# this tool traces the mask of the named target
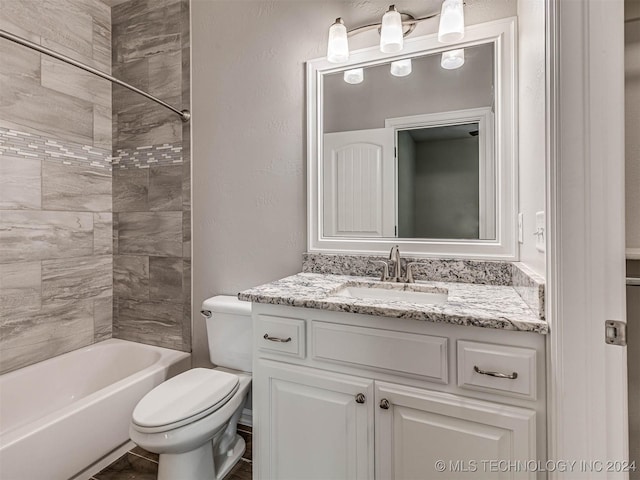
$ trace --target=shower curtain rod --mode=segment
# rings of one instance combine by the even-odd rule
[[[67,56],[61,54],[23,38],[15,35],[4,30],[0,29],[0,37],[47,55],[74,66],[128,89],[153,101],[178,114],[181,118],[183,122],[188,122],[192,116],[189,110],[179,110],[167,103],[150,94],[116,78],[92,67],[77,61]]]

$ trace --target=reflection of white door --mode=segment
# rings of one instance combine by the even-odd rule
[[[395,166],[394,151],[395,145],[394,130],[389,128],[330,133],[324,135],[323,196],[324,236],[394,237],[396,224],[395,217]]]

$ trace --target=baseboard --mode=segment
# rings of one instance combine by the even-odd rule
[[[625,252],[626,254],[626,259],[631,260],[640,260],[640,248],[627,248]]]
[[[248,409],[244,408],[240,419],[239,424],[250,427],[252,427],[252,409]]]

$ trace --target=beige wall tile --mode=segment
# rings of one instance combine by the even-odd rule
[[[67,259],[46,260],[42,261],[42,297],[45,304],[52,302],[80,299],[89,299],[113,297],[113,260],[111,254],[101,256],[78,257]]]
[[[149,287],[150,299],[156,301],[183,302],[183,262],[182,258],[159,257],[149,257]]]
[[[114,296],[124,299],[149,300],[149,256],[120,255],[114,255]]]
[[[95,255],[113,254],[113,214],[109,212],[103,212],[101,213],[94,213],[93,219],[94,223],[94,240],[93,242],[94,250]]]
[[[92,58],[93,20],[87,9],[78,4],[65,0],[49,0],[45,2],[37,0],[25,0],[21,1],[2,1],[2,15],[11,18],[14,23],[26,30],[39,33],[43,40],[54,41],[70,49],[74,52],[85,57]]]
[[[142,103],[131,104],[117,110],[118,122],[117,137],[113,139],[115,148],[133,148],[158,144],[180,142],[182,138],[182,122],[176,114],[150,101]],[[181,108],[181,96],[166,101],[177,108]]]
[[[176,349],[183,349],[182,336],[182,319],[183,309],[182,304],[176,304],[164,302],[140,302],[132,300],[118,300],[118,315],[114,320],[114,337]]]
[[[90,331],[93,337],[93,300],[76,300],[68,302],[60,302],[44,306],[38,313],[18,311],[0,325],[0,352],[9,349],[31,345],[40,347],[53,340],[72,336],[83,331]]]
[[[149,209],[153,211],[182,211],[182,165],[151,167],[149,170],[149,182],[148,201]]]
[[[41,306],[41,262],[20,262],[11,264],[0,264],[0,323],[4,322],[5,316],[17,309],[23,309],[38,310]]]
[[[108,339],[112,337],[113,307],[113,297],[103,298],[94,300],[94,340],[96,342]]]
[[[108,150],[112,150],[112,118],[111,107],[104,107],[97,105],[93,109],[93,145],[99,148],[103,148]]]
[[[150,93],[162,99],[172,99],[182,92],[182,49],[159,55],[154,55],[148,58],[149,92]]]
[[[91,144],[93,140],[93,108],[90,103],[43,87],[39,83],[34,83],[16,74],[12,75],[0,74],[0,89],[3,93],[3,101],[0,105],[0,118],[6,118],[13,124],[23,125],[45,134],[70,141],[86,144]]]
[[[118,212],[141,211],[148,211],[149,169],[141,169],[137,168],[123,169],[116,167],[113,171],[113,211]]]
[[[36,158],[19,158],[6,155],[0,155],[0,209],[40,209],[41,205],[41,160]]]
[[[125,254],[178,257],[182,255],[182,212],[123,212],[118,214],[118,250],[120,254]]]
[[[42,86],[86,101],[90,103],[102,106],[111,109],[111,82],[73,66],[43,55],[41,59],[41,84]]]
[[[57,258],[65,258],[91,255],[93,251],[93,217],[92,213],[75,212],[31,211],[3,210],[0,214],[0,263],[7,263]]]
[[[110,170],[93,167],[82,167],[74,165],[65,165],[53,162],[43,162],[42,196],[42,209],[51,210],[76,211],[96,211],[107,212],[112,210],[112,176]]]

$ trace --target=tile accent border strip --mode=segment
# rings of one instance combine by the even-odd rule
[[[109,150],[88,145],[84,145],[72,142],[56,140],[52,138],[0,127],[0,155],[4,155],[22,158],[36,158],[64,165],[72,165],[111,171],[111,154]]]
[[[6,128],[0,126],[0,155],[4,155],[22,158],[36,158],[64,165],[71,165],[110,171],[114,168],[124,169],[135,168],[145,169],[154,166],[169,166],[183,163],[182,148],[182,143],[169,143],[116,150],[114,156],[110,150],[72,142],[56,140],[52,138]]]
[[[148,168],[151,166],[169,166],[183,163],[182,152],[182,143],[165,143],[160,145],[146,146],[142,146],[135,148],[115,150],[112,160],[114,168],[126,169],[131,168]]]

